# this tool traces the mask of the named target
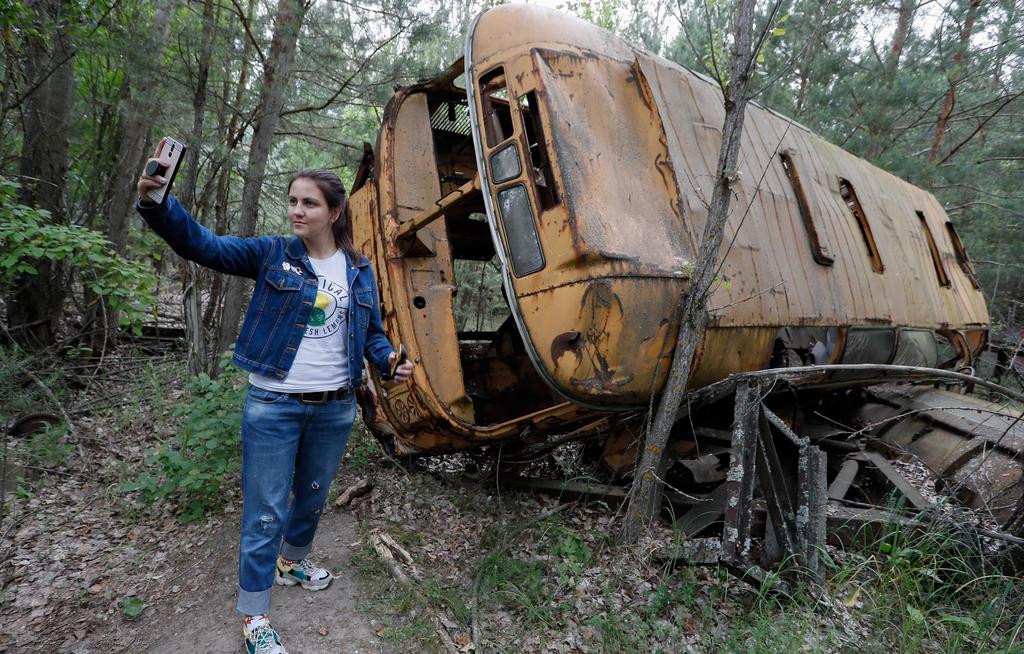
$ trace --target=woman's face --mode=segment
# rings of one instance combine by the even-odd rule
[[[331,235],[331,225],[340,213],[339,209],[330,210],[322,192],[315,182],[306,178],[297,178],[292,184],[289,190],[288,201],[288,216],[292,226],[293,234],[301,238],[314,241]]]

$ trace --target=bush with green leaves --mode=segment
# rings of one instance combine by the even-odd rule
[[[34,262],[46,260],[62,264],[80,283],[82,288],[106,304],[108,312],[118,314],[120,326],[131,327],[138,335],[143,320],[151,315],[155,302],[156,276],[147,267],[144,261],[127,259],[114,252],[112,244],[99,232],[80,225],[52,223],[48,211],[16,203],[18,182],[0,177],[0,293],[7,294],[20,276],[38,274]]]
[[[159,501],[171,501],[178,505],[185,522],[201,519],[209,510],[223,503],[223,488],[226,480],[239,471],[241,461],[239,441],[241,413],[246,388],[244,372],[229,366],[218,379],[202,374],[190,381],[187,388],[188,394],[173,411],[175,415],[182,418],[178,431],[176,442],[147,449],[146,454],[147,469],[134,481],[124,485],[126,491],[140,491],[143,502],[149,505]]]

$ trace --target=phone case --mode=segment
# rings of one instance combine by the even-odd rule
[[[187,147],[186,145],[170,137],[163,137],[156,159],[168,170],[163,176],[168,180],[165,185],[149,191],[147,195],[151,201],[162,204],[174,181]]]
[[[408,356],[407,351],[404,345],[400,343],[397,349],[397,355],[391,363],[388,378],[393,380],[394,378],[398,367],[407,360]]]

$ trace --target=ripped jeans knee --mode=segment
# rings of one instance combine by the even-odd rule
[[[280,527],[278,521],[274,515],[268,514],[264,514],[260,516],[259,524],[261,529],[265,532],[279,529]]]

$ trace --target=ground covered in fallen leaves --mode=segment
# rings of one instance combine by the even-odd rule
[[[305,654],[369,651],[412,652],[893,652],[1022,652],[1021,584],[937,534],[914,539],[891,530],[853,550],[829,549],[825,592],[795,588],[781,594],[740,580],[722,568],[680,566],[667,555],[680,536],[664,525],[633,546],[617,545],[621,508],[601,503],[582,504],[501,487],[488,464],[455,455],[402,466],[384,456],[362,428],[357,429],[332,496],[330,512],[355,517],[329,544],[328,558],[350,567],[357,590],[325,607],[323,632],[311,633]],[[145,472],[154,475],[152,449],[175,443],[184,418],[175,408],[192,402],[177,365],[153,369],[85,398],[65,399],[75,430],[48,440],[5,434],[5,487],[0,538],[0,652],[151,652],[152,625],[172,619],[185,640],[192,616],[213,612],[210,601],[229,602],[234,580],[225,539],[232,540],[239,504],[237,473],[224,474],[221,494],[200,513],[169,498],[147,504],[131,486]],[[330,622],[330,611],[355,617],[367,630],[358,645]],[[363,479],[373,485],[371,491],[343,507],[334,498]],[[585,473],[568,458],[547,472],[565,478]],[[390,564],[381,555],[380,543],[393,542],[399,555]],[[234,619],[227,605],[223,624]]]
[[[463,471],[458,456],[446,462],[428,462],[410,472],[394,466],[373,469],[374,490],[351,507],[362,524],[362,538],[353,555],[372,600],[369,609],[381,623],[378,633],[398,652],[742,652],[1022,652],[1020,602],[1024,588],[1018,580],[990,569],[938,531],[913,539],[890,530],[860,548],[846,550],[830,547],[825,556],[828,578],[825,589],[790,588],[782,593],[737,578],[722,568],[680,566],[666,555],[679,538],[668,526],[658,527],[634,546],[617,545],[621,510],[604,504],[564,503],[555,497],[504,490],[472,463]],[[409,582],[395,582],[370,544],[380,534],[388,534],[409,554],[412,564],[398,562]]]
[[[234,504],[235,494],[226,483],[223,504],[204,520],[182,523],[179,507],[169,502],[145,506],[123,488],[145,467],[146,449],[174,440],[177,422],[172,409],[185,396],[180,387],[181,363],[176,357],[160,359],[125,352],[108,360],[110,378],[85,379],[85,390],[61,397],[62,409],[72,416],[73,430],[39,434],[3,434],[4,501],[0,539],[0,652],[133,652],[138,635],[133,627],[143,611],[187,612],[198,599],[200,582],[190,573],[209,555],[211,535],[217,533]],[[52,402],[35,398],[34,404],[52,408]]]

